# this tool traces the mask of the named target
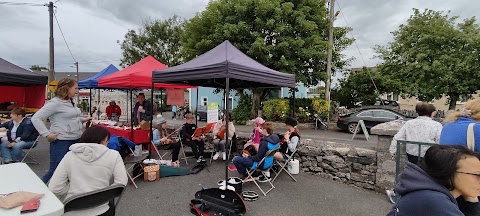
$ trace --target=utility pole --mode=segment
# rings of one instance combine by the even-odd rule
[[[328,106],[328,114],[331,112],[330,111],[330,107],[331,103],[330,94],[331,78],[332,62],[333,42],[333,26],[335,14],[334,8],[334,4],[335,0],[329,0],[329,7],[330,5],[329,14],[329,25],[328,44],[329,44],[327,48],[327,69],[326,67],[327,73],[327,77],[325,89],[325,96]],[[328,115],[328,116],[327,122],[331,121],[330,120],[330,116]]]
[[[75,62],[74,64],[76,67],[76,79],[78,85],[79,82],[79,67],[78,62]],[[79,92],[77,95],[77,107],[79,104]]]
[[[54,7],[53,2],[49,2],[48,6],[49,16],[50,38],[49,36],[49,68],[48,81],[49,83],[55,79],[54,76],[55,75],[54,68],[54,46],[53,27],[53,9]],[[53,95],[51,94],[50,94],[51,96]]]

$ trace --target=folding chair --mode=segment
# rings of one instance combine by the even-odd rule
[[[272,183],[271,179],[267,178],[267,182],[269,183],[271,187],[266,191],[263,190],[260,186],[257,181],[252,175],[257,171],[262,171],[267,170],[273,166],[274,162],[274,155],[279,149],[279,144],[270,144],[269,142],[269,146],[271,146],[270,150],[268,150],[264,158],[259,162],[255,162],[251,168],[247,170],[247,181],[251,179],[261,191],[264,195],[265,196],[272,190],[276,187],[272,184]]]
[[[113,207],[115,210],[118,205],[125,190],[125,185],[115,184],[114,185],[101,189],[82,194],[75,195],[64,200],[64,212],[83,210],[94,208],[109,202],[113,201]],[[117,199],[115,203],[116,197]]]
[[[40,136],[38,136],[31,147],[29,148],[25,148],[22,150],[22,154],[24,155],[21,161],[22,162],[27,163],[36,164],[38,165],[39,163],[34,157],[30,155],[31,150],[37,146]],[[27,159],[25,158],[28,158],[32,161],[30,162],[23,162]]]
[[[297,181],[293,176],[286,168],[294,156],[297,152],[300,146],[300,142],[299,142],[296,149],[292,152],[290,156],[287,155],[287,159],[286,159],[282,161],[275,160],[275,163],[279,165],[280,167],[280,169],[277,173],[274,169],[270,169],[275,173],[275,177],[272,180],[272,182],[274,182],[282,171],[285,171],[295,182]]]
[[[187,159],[190,158],[194,158],[194,156],[187,157],[186,155],[184,146],[182,137],[181,136],[179,132],[176,136],[173,137],[176,139],[178,139],[181,145],[180,153],[184,156],[179,158],[180,160],[184,159],[185,160],[185,164],[189,165],[188,164],[188,163]]]
[[[147,159],[147,155],[135,156],[134,157],[134,152],[127,144],[127,146],[131,153],[131,155],[126,157],[123,161],[124,161],[125,166],[130,165],[130,166],[126,168],[127,175],[130,181],[132,182],[136,189],[138,189],[138,187],[134,181],[137,178],[143,175],[144,171],[143,168],[144,168],[142,163],[143,163],[144,160]],[[133,171],[136,164],[140,164],[139,165],[142,171],[135,176],[131,176],[134,174]],[[132,171],[132,175],[130,175],[130,171]]]
[[[237,140],[236,133],[234,133],[233,137],[229,140],[230,144],[227,156],[227,160],[229,160],[231,155],[233,155],[232,152],[232,148],[235,144],[236,146]],[[212,163],[212,160],[215,153],[215,151],[212,151],[210,159],[210,163]]]

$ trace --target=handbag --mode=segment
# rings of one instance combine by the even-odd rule
[[[471,123],[468,125],[467,132],[467,146],[471,151],[475,151],[475,146],[474,127],[476,123]]]

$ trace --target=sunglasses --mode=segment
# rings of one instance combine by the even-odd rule
[[[465,174],[472,175],[479,177],[480,177],[480,173],[475,173],[463,172],[457,171],[457,173],[461,173]]]

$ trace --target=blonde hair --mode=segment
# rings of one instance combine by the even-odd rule
[[[68,97],[68,92],[70,88],[74,86],[74,85],[78,83],[75,80],[67,78],[63,78],[65,79],[60,80],[57,85],[55,91],[55,96],[57,96],[59,98],[65,100],[70,99],[72,99]]]
[[[480,121],[480,99],[473,99],[475,100],[470,100],[466,102],[463,110],[461,111],[454,112],[450,114],[447,121],[449,122],[453,122],[457,120],[461,117],[469,118],[478,121]]]
[[[274,128],[273,123],[271,122],[264,122],[261,126],[263,127],[261,128],[266,130],[268,134],[273,134]]]

